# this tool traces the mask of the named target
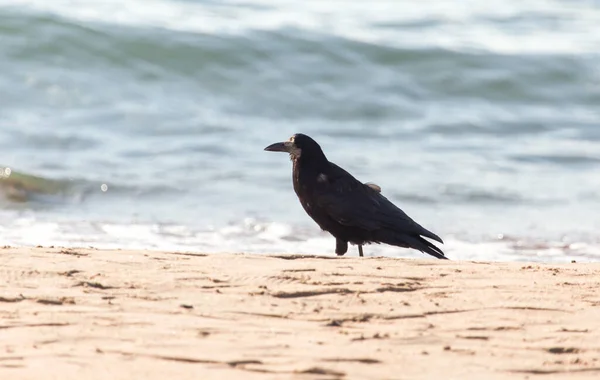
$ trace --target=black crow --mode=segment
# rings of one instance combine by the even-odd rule
[[[362,245],[372,243],[383,243],[401,247],[416,249],[440,259],[447,259],[442,250],[422,237],[427,237],[442,243],[442,239],[418,224],[381,194],[381,188],[374,184],[364,184],[343,169],[328,160],[317,142],[307,135],[297,133],[287,141],[276,143],[268,146],[263,150],[289,153],[293,166],[293,187],[305,211],[319,225],[321,229],[330,233],[336,238],[336,255],[344,255],[347,251],[349,242],[358,246],[359,255],[363,256]]]

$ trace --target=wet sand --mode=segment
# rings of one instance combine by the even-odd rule
[[[554,265],[373,258],[318,256],[175,253],[170,252],[45,248],[5,248],[0,251],[0,379],[350,379],[591,379],[600,377],[600,264],[577,263]]]

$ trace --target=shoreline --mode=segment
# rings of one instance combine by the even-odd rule
[[[0,358],[0,374],[3,378],[44,379],[50,367],[55,378],[126,379],[137,377],[157,379],[173,375],[177,378],[344,379],[441,379],[485,378],[492,379],[559,378],[596,378],[600,373],[600,294],[600,263],[543,264],[373,257],[252,254],[211,254],[146,250],[111,250],[87,248],[6,247],[0,250],[3,282],[0,293],[0,332],[5,349]]]

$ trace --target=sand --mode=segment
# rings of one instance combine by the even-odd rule
[[[600,264],[572,264],[553,265],[400,259],[320,256],[179,253],[146,251],[8,247],[0,250],[0,379],[454,379],[560,379],[599,378],[600,369]]]

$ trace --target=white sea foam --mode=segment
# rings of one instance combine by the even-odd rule
[[[96,223],[80,221],[49,222],[31,217],[21,217],[15,219],[11,225],[4,224],[0,229],[0,245],[23,246],[50,246],[107,248],[167,250],[217,253],[294,254],[334,255],[334,240],[329,234],[313,229],[304,230],[293,226],[279,223],[265,223],[250,219],[246,219],[238,223],[218,228],[208,228],[197,230],[181,225]],[[584,243],[572,243],[566,245],[562,242],[553,242],[541,244],[507,240],[495,240],[476,242],[463,241],[448,235],[442,247],[449,258],[456,260],[500,261],[567,262],[572,260],[587,261],[600,259],[600,245]],[[381,256],[411,258],[427,258],[430,257],[417,251],[382,245],[369,245],[365,247],[365,256]],[[357,248],[351,245],[346,256],[357,256]]]

